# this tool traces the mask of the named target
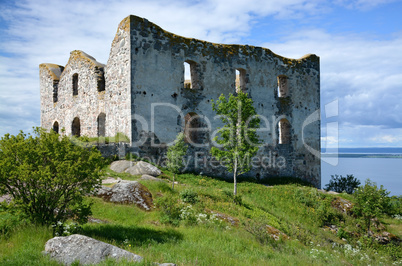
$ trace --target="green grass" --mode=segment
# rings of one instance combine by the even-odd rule
[[[170,183],[141,181],[153,193],[154,202],[158,205],[149,213],[134,206],[110,204],[98,198],[87,199],[93,201],[93,217],[108,222],[103,224],[89,223],[82,227],[82,234],[110,243],[144,257],[145,261],[142,265],[150,265],[154,262],[171,262],[181,265],[303,265],[307,264],[322,265],[368,265],[402,263],[401,247],[394,245],[380,245],[376,243],[367,242],[356,226],[358,222],[355,218],[335,211],[329,204],[336,195],[324,194],[296,179],[270,180],[270,186],[259,184],[252,180],[245,180],[238,184],[238,192],[241,197],[241,204],[235,204],[232,196],[233,184],[225,181],[192,174],[181,174],[176,179],[179,183],[172,192]],[[41,255],[45,242],[52,237],[52,229],[27,225],[8,230],[7,234],[0,237],[0,265],[57,265]],[[402,221],[387,217],[382,220],[388,231],[400,237],[402,236]],[[266,233],[265,224],[273,226],[287,235],[289,239],[274,240]],[[237,226],[218,219],[213,219],[211,212],[218,212],[238,220]],[[346,232],[341,237],[323,228],[328,224],[334,224],[342,228]],[[191,204],[181,201],[181,197],[192,193],[198,195],[198,200]],[[180,218],[173,211],[189,209],[187,216]],[[108,171],[110,176],[128,179],[126,174],[118,174]],[[341,194],[338,195],[352,201],[354,196]],[[108,260],[101,265],[117,265],[114,261]],[[164,171],[163,178],[169,179],[171,175],[168,171]],[[197,218],[201,214],[208,218],[197,222]],[[128,265],[128,262],[119,262],[118,265]],[[166,212],[172,210],[170,220]],[[133,181],[139,177],[130,177]],[[347,241],[340,239],[346,237]]]

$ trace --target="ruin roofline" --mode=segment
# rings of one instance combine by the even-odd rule
[[[126,31],[129,31],[131,27],[131,23],[136,23],[140,25],[142,29],[148,28],[149,29],[153,29],[159,34],[163,34],[170,38],[172,42],[183,42],[190,46],[192,41],[193,42],[199,43],[207,45],[212,45],[215,49],[220,50],[225,50],[230,49],[229,54],[234,54],[239,53],[239,50],[243,50],[247,54],[254,50],[258,50],[260,49],[264,50],[266,54],[269,54],[281,60],[286,64],[295,66],[306,60],[313,62],[319,63],[319,56],[312,54],[307,54],[297,59],[290,58],[279,55],[273,52],[268,48],[250,45],[230,44],[226,44],[210,42],[194,38],[190,38],[179,35],[165,30],[156,24],[144,18],[139,17],[134,15],[129,15],[122,20],[119,24],[117,32],[113,41],[112,46],[119,40],[119,29],[122,29]]]
[[[93,57],[86,53],[80,50],[75,50],[70,52],[70,56],[68,61],[66,65],[64,66],[59,65],[51,63],[43,63],[38,66],[41,68],[46,68],[49,73],[52,76],[53,80],[59,80],[62,75],[65,68],[69,65],[72,60],[78,60],[87,61],[91,66],[103,69],[107,66],[106,65],[99,62]]]

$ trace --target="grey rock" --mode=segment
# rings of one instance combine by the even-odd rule
[[[110,165],[110,169],[116,172],[120,173],[124,172],[135,163],[130,161],[124,160],[117,160],[119,161],[115,161]]]
[[[0,198],[0,203],[5,201],[8,205],[12,200],[14,198],[10,195],[6,194],[7,195],[1,195]]]
[[[102,179],[102,184],[108,184],[117,183],[121,181],[123,179],[119,178],[116,178],[118,179],[111,177],[104,177],[103,181]]]
[[[125,172],[129,173],[132,175],[145,175],[143,174],[154,176],[159,176],[161,173],[161,171],[156,167],[148,163],[141,161],[136,164],[128,168]]]
[[[111,258],[118,260],[123,258],[129,261],[139,262],[144,259],[140,256],[114,246],[83,235],[75,234],[67,237],[54,237],[46,242],[44,254],[50,255],[50,257],[66,265],[70,265],[77,260],[81,264],[96,264],[106,259]]]
[[[97,196],[102,198],[106,201],[117,203],[128,204],[134,204],[141,208],[145,210],[150,210],[153,206],[152,194],[145,186],[140,183],[136,181],[129,181],[123,180],[111,187],[102,186],[97,192]]]
[[[144,174],[144,176],[143,174],[139,180],[155,181],[158,182],[166,182],[165,180],[158,178],[155,177],[150,175]]]

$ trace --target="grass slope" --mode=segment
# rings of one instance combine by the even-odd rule
[[[353,202],[353,197],[347,194],[333,195],[320,193],[314,188],[297,184],[287,184],[268,186],[251,182],[241,182],[238,187],[238,192],[241,197],[235,205],[232,195],[233,184],[208,177],[189,174],[182,174],[177,177],[178,184],[172,192],[170,184],[161,182],[141,181],[152,192],[156,208],[148,213],[133,206],[110,204],[98,198],[87,198],[93,202],[93,217],[108,223],[88,223],[83,226],[80,233],[117,246],[144,257],[144,265],[150,265],[154,262],[171,262],[181,265],[303,265],[307,264],[322,265],[338,265],[351,264],[355,265],[402,264],[402,254],[400,245],[396,244],[381,245],[364,236],[355,225],[360,223],[351,216],[342,213],[331,207],[331,201],[340,196]],[[25,224],[19,225],[9,213],[3,210],[0,223],[3,232],[0,238],[0,265],[58,265],[41,254],[46,241],[52,237],[52,229]],[[388,217],[381,220],[389,232],[401,237],[402,233],[402,221]],[[267,231],[267,223],[284,233],[278,241],[274,240]],[[337,234],[326,229],[326,225],[335,224],[339,229]],[[125,179],[137,179],[124,174],[120,175],[107,170],[111,175]],[[126,265],[126,262],[105,261],[104,265]],[[171,174],[165,171],[164,177],[168,178]]]

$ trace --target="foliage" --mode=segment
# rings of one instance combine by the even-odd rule
[[[378,188],[375,182],[370,181],[370,179],[367,179],[364,186],[360,186],[354,193],[356,203],[353,209],[354,213],[359,217],[363,219],[365,225],[368,231],[370,230],[371,220],[376,217],[380,217],[384,213],[385,213],[389,205],[390,198],[388,196],[389,192],[384,189],[382,185]]]
[[[169,171],[173,172],[173,176],[172,189],[174,189],[174,179],[176,174],[184,167],[183,158],[185,155],[187,151],[187,146],[184,140],[186,138],[185,137],[184,133],[180,132],[177,136],[175,142],[175,144],[169,147],[168,146],[167,155],[166,167],[167,167]]]
[[[234,195],[237,195],[237,176],[250,170],[251,166],[250,161],[253,156],[255,156],[259,148],[260,141],[256,131],[260,125],[260,121],[254,108],[252,99],[245,93],[239,92],[237,96],[230,94],[228,99],[222,94],[216,102],[212,102],[212,108],[219,116],[224,125],[218,131],[218,135],[213,140],[221,147],[211,147],[211,154],[218,160],[225,165],[229,172],[233,172],[234,180]]]
[[[393,197],[390,197],[388,209],[387,207],[385,211],[388,215],[393,216],[401,216],[402,214],[402,196],[392,196]]]
[[[325,190],[328,191],[334,191],[340,193],[345,192],[349,194],[353,194],[354,190],[361,185],[360,181],[352,175],[348,175],[345,177],[341,175],[331,175],[331,179],[329,183],[329,184],[326,185]]]
[[[160,221],[165,224],[170,224],[176,226],[178,226],[180,222],[181,216],[181,206],[178,202],[177,198],[171,197],[163,197],[159,198],[155,201],[155,205],[158,207],[161,212],[161,214]]]
[[[14,207],[26,215],[28,219],[34,222],[44,224],[53,224],[59,221],[63,222],[70,216],[83,223],[89,214],[89,205],[83,202],[83,196],[93,191],[101,182],[100,177],[103,161],[100,153],[94,149],[86,149],[75,145],[66,137],[61,137],[53,131],[48,133],[39,128],[35,128],[34,136],[21,132],[15,136],[7,134],[0,140],[0,193],[9,194],[14,198]]]
[[[182,201],[190,204],[194,204],[198,202],[198,193],[191,189],[184,189],[184,190],[180,192],[180,197],[182,200]]]
[[[266,186],[252,182],[244,181],[238,189],[244,203],[239,205],[233,203],[233,183],[204,176],[201,183],[199,175],[187,173],[177,175],[177,191],[190,189],[198,194],[199,201],[195,204],[191,205],[180,200],[180,193],[172,190],[169,185],[163,182],[139,181],[145,184],[153,195],[156,206],[167,201],[177,210],[176,215],[177,226],[168,222],[161,224],[164,214],[160,207],[148,212],[129,205],[108,203],[99,198],[93,198],[92,217],[101,221],[83,224],[81,234],[112,244],[131,252],[142,255],[149,264],[171,262],[181,265],[236,265],[240,264],[249,265],[284,264],[319,265],[400,265],[402,261],[402,250],[399,243],[380,244],[373,236],[362,237],[356,216],[344,214],[330,222],[333,228],[338,228],[338,233],[330,227],[321,227],[320,216],[327,211],[332,211],[328,204],[339,197],[354,202],[354,196],[345,193],[337,195],[323,193],[314,188],[293,184]],[[41,254],[44,244],[52,236],[51,228],[47,227],[45,235],[40,226],[19,226],[11,231],[7,237],[0,236],[0,265],[52,265],[48,258]],[[380,222],[388,228],[384,229],[398,237],[402,237],[402,221],[387,216],[379,218]],[[266,234],[267,224],[281,231],[290,238],[276,241]],[[129,263],[111,261],[99,265],[129,265]],[[124,178],[126,174],[120,173],[119,177]],[[166,170],[165,175],[172,174]]]

